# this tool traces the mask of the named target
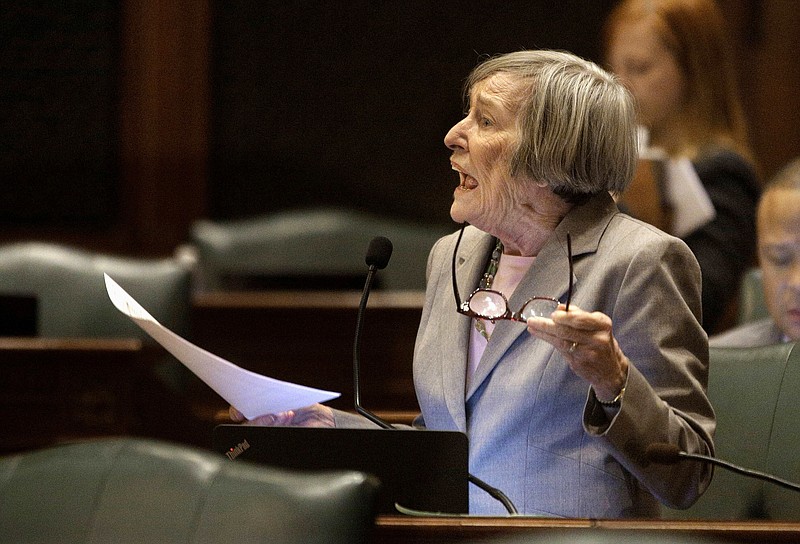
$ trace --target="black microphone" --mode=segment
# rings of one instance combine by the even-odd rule
[[[393,248],[391,241],[384,237],[375,237],[369,244],[365,258],[365,262],[371,269],[373,268],[380,270],[384,269],[387,265],[392,254]]]
[[[373,279],[376,270],[385,268],[391,256],[393,245],[386,237],[376,237],[370,243],[367,250],[365,261],[369,268],[358,312],[357,319],[353,355],[354,387],[354,402],[356,411],[363,416],[384,429],[395,429],[393,426],[365,408],[361,406],[360,397],[360,345],[362,333],[362,321]],[[518,514],[517,509],[508,497],[500,490],[479,479],[472,474],[468,474],[468,480],[475,485],[503,504],[507,511],[511,514]]]
[[[660,464],[674,464],[686,460],[692,460],[707,463],[721,467],[742,475],[759,479],[796,491],[800,491],[800,485],[780,478],[773,475],[739,466],[715,457],[699,454],[689,453],[681,450],[678,446],[668,443],[652,443],[647,446],[644,453],[646,460],[652,462]]]
[[[371,287],[376,270],[386,268],[393,249],[391,241],[384,237],[376,237],[371,240],[366,253],[365,262],[369,267],[358,311],[357,318],[353,352],[354,392],[354,402],[356,411],[380,427],[393,430],[393,426],[361,406],[360,395],[360,350],[363,316],[367,303]]]

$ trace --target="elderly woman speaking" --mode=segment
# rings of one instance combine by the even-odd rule
[[[700,270],[692,253],[682,241],[619,212],[611,195],[624,189],[632,176],[637,157],[633,100],[623,86],[595,64],[561,51],[522,51],[488,59],[474,69],[465,86],[469,113],[446,134],[445,145],[452,151],[450,161],[459,178],[451,209],[452,219],[467,226],[435,243],[428,260],[426,300],[414,352],[414,381],[421,410],[415,426],[468,433],[471,473],[501,490],[526,514],[587,518],[658,517],[660,503],[679,508],[690,506],[710,482],[710,469],[699,462],[667,466],[648,462],[645,453],[649,444],[668,444],[692,453],[713,454],[714,415],[705,393],[708,363],[708,340],[700,324]],[[255,418],[256,424],[352,426],[372,425],[359,416],[316,405],[305,409]],[[501,514],[504,506],[474,485],[470,497],[471,514]]]

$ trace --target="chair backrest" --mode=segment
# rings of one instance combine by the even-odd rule
[[[226,457],[204,450],[158,441],[121,438],[78,443],[0,458],[0,542],[20,542],[102,543],[109,542],[260,542],[274,544],[332,544],[365,542],[374,520],[377,483],[372,477],[356,471],[304,473],[286,471],[260,465],[229,461]]]
[[[41,337],[121,337],[138,338],[150,342],[149,336],[118,312],[111,303],[106,292],[103,272],[107,273],[144,306],[158,320],[178,334],[188,333],[191,302],[191,272],[173,259],[139,259],[99,254],[55,244],[33,242],[11,244],[0,247],[0,293],[36,295],[38,302],[38,332]]]
[[[375,236],[386,236],[393,244],[393,254],[389,265],[377,278],[376,286],[387,289],[424,289],[427,258],[434,241],[455,229],[387,218],[345,209],[315,208],[280,212],[274,214],[229,222],[197,221],[190,231],[190,242],[197,251],[199,284],[201,289],[212,290],[229,288],[252,287],[256,282],[247,283],[247,278],[265,279],[262,284],[269,286],[269,280],[299,279],[292,287],[309,285],[320,289],[320,278],[338,287],[361,288],[366,272],[365,253],[369,243]]]
[[[716,414],[715,454],[718,458],[752,469],[775,474],[787,479],[800,478],[800,404],[796,400],[800,385],[800,351],[793,343],[747,348],[710,348],[708,395]],[[717,468],[708,490],[693,506],[686,510],[664,509],[664,517],[676,519],[741,519],[760,518],[800,520],[800,503],[795,495],[793,509],[784,507],[782,502],[789,496],[775,485]]]
[[[762,272],[760,268],[755,267],[747,270],[742,277],[739,291],[738,306],[737,324],[741,324],[759,320],[770,316],[764,299]]]
[[[776,407],[765,471],[792,482],[800,484],[800,348],[794,347],[789,355]],[[774,485],[767,485],[764,489],[764,510],[768,519],[800,521],[800,492],[790,490]]]

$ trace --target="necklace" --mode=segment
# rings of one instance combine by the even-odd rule
[[[491,289],[491,287],[499,266],[499,262],[503,251],[503,244],[498,238],[496,244],[486,269],[480,281],[479,288],[484,289]],[[475,328],[488,342],[490,335],[486,329],[484,320],[479,318],[475,318]]]

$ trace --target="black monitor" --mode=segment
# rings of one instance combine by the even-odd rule
[[[468,512],[468,442],[465,433],[449,431],[273,427],[226,424],[215,427],[213,434],[213,448],[233,461],[247,460],[295,470],[322,470],[345,469],[362,471],[376,476],[381,482],[378,503],[379,513],[398,513],[395,504],[408,509],[426,512],[461,514]]]

